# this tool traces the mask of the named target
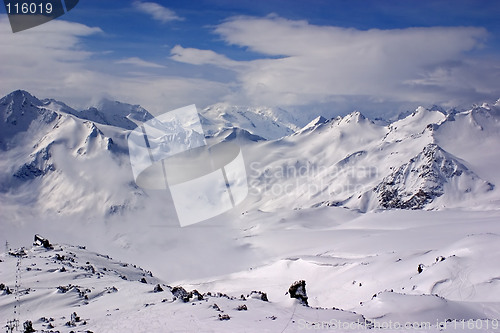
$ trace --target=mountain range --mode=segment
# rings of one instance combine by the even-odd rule
[[[131,130],[155,117],[140,106],[105,100],[86,110],[76,110],[54,99],[40,99],[20,89],[0,99],[0,241],[6,242],[6,251],[0,258],[0,282],[5,285],[0,294],[0,318],[10,318],[20,292],[7,294],[5,286],[15,290],[16,263],[21,261],[22,273],[21,320],[32,320],[35,329],[69,331],[157,331],[168,326],[167,331],[300,331],[311,326],[330,331],[336,322],[373,324],[393,322],[431,322],[430,330],[454,330],[452,326],[443,329],[440,323],[455,323],[466,320],[487,331],[499,331],[491,326],[500,315],[499,241],[500,173],[500,103],[476,105],[462,111],[420,107],[396,120],[370,120],[358,112],[330,119],[295,114],[279,108],[234,106],[222,102],[198,111],[207,142],[231,141],[238,144],[244,157],[249,193],[246,200],[230,211],[209,220],[182,229],[178,224],[169,192],[143,189],[135,185],[126,141]],[[53,248],[31,247],[15,250],[30,241],[34,233],[44,234],[56,243]],[[292,291],[301,297],[291,298]],[[81,317],[77,322],[72,312]]]
[[[496,205],[498,197],[494,184],[498,183],[495,146],[500,134],[500,105],[483,104],[466,111],[446,114],[441,111],[431,111],[421,107],[406,117],[384,126],[367,119],[358,112],[332,119],[319,117],[306,124],[282,109],[238,107],[220,103],[199,111],[205,135],[220,140],[236,140],[243,147],[252,197],[246,204],[245,209],[305,208],[323,206],[340,206],[365,212],[380,209],[432,209]],[[141,192],[133,183],[127,158],[127,132],[154,117],[140,106],[108,101],[79,112],[60,102],[50,99],[40,100],[25,91],[16,91],[0,99],[0,144],[3,157],[0,189],[9,195],[44,198],[32,201],[33,205],[40,213],[51,212],[70,214],[79,211],[104,215],[140,206]],[[488,167],[475,167],[485,158],[490,162]],[[110,172],[117,181],[111,185]]]

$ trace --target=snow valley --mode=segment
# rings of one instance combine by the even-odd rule
[[[292,332],[310,329],[349,331],[369,328],[439,330],[471,329],[497,331],[500,314],[500,173],[500,104],[473,106],[467,110],[419,109],[394,121],[369,120],[357,111],[343,117],[307,119],[278,108],[251,108],[220,103],[199,111],[207,142],[236,141],[244,153],[249,187],[249,197],[233,210],[201,223],[183,228],[178,226],[172,201],[167,191],[143,190],[134,184],[128,155],[127,135],[139,124],[154,117],[140,106],[104,100],[93,108],[77,111],[57,100],[41,100],[24,91],[16,91],[0,99],[0,241],[8,247],[0,259],[0,319],[12,319],[17,305],[21,323],[30,320],[36,330],[113,332],[139,331],[247,331]],[[17,249],[30,243],[35,232],[48,237],[53,245]]]

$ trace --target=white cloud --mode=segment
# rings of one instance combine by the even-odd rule
[[[183,18],[179,17],[175,12],[159,4],[152,2],[133,1],[133,3],[135,8],[144,13],[151,15],[154,19],[163,23],[179,20],[183,20]]]
[[[149,62],[144,60],[137,57],[129,57],[131,58],[127,58],[116,61],[117,64],[126,64],[140,67],[151,68],[163,68],[167,67],[153,62]]]
[[[223,55],[217,53],[211,50],[203,50],[192,48],[185,48],[179,45],[177,45],[172,48],[171,53],[171,59],[181,62],[196,65],[209,64],[214,65],[225,68],[232,68],[239,67],[240,63],[236,61],[230,59]]]
[[[172,59],[193,64],[209,64],[235,69],[241,90],[231,98],[258,104],[303,105],[329,102],[351,96],[385,101],[458,104],[487,96],[486,92],[500,95],[495,79],[499,72],[498,66],[493,72],[482,61],[466,59],[466,53],[482,46],[488,35],[486,29],[474,27],[439,27],[384,30],[360,30],[328,26],[316,26],[303,21],[289,20],[274,15],[263,18],[247,17],[234,17],[217,26],[214,31],[227,43],[248,49],[263,55],[261,59],[236,62],[224,56],[208,50],[186,49],[177,45],[172,51]],[[483,78],[483,83],[477,82],[483,89],[477,89],[468,80],[479,76]]]
[[[0,70],[0,77],[2,77],[2,92],[6,93],[18,88],[34,91],[44,90],[48,92],[62,90],[60,84],[69,73],[82,70],[82,63],[91,57],[91,53],[83,49],[80,44],[81,37],[102,33],[101,29],[80,24],[57,20],[52,21],[35,28],[13,34],[9,29],[9,22],[6,16],[1,16],[0,21]]]
[[[404,104],[443,104],[449,106],[495,100],[500,96],[498,58],[472,57],[466,53],[481,46],[489,34],[482,28],[458,27],[413,28],[397,30],[361,30],[312,25],[304,21],[293,21],[274,16],[262,18],[238,17],[230,19],[215,27],[215,31],[225,42],[262,54],[259,59],[244,61],[234,60],[213,50],[204,50],[177,45],[170,50],[170,59],[179,62],[178,66],[168,64],[162,72],[141,69],[160,69],[162,65],[138,57],[120,58],[105,62],[101,51],[93,53],[82,43],[83,38],[104,33],[99,28],[58,20],[15,34],[11,32],[7,17],[3,14],[0,19],[0,96],[17,89],[25,89],[42,98],[47,97],[59,99],[77,107],[87,106],[93,98],[106,97],[142,105],[155,114],[194,103],[201,107],[221,101],[238,104],[282,106],[292,108],[297,106],[327,115],[324,110],[344,111],[375,109],[394,110]],[[120,64],[134,65],[133,70],[125,71]]]
[[[0,96],[17,89],[25,89],[40,98],[55,98],[65,102],[74,107],[81,108],[88,106],[91,102],[106,97],[134,104],[140,104],[153,113],[160,113],[194,103],[200,106],[211,105],[230,92],[228,85],[199,78],[188,78],[177,75],[164,76],[154,73],[132,74],[121,70],[119,66],[114,69],[112,65],[93,59],[94,53],[85,50],[81,44],[81,37],[102,33],[101,29],[61,20],[55,20],[35,28],[12,34],[7,16],[0,16]],[[155,64],[134,57],[120,60],[124,63],[150,67]]]

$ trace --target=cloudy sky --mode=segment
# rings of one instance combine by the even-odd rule
[[[4,7],[0,14],[0,96],[17,89],[26,89],[38,97],[59,99],[76,108],[82,108],[93,104],[103,97],[141,105],[156,114],[194,103],[201,107],[223,101],[239,105],[266,105],[315,114],[334,115],[359,110],[371,116],[388,116],[421,105],[465,106],[485,101],[493,102],[500,97],[500,1],[464,0],[403,1],[395,0],[310,0],[306,1],[264,0],[135,1],[125,0],[81,0],[74,9],[56,20],[22,32],[12,33]]]

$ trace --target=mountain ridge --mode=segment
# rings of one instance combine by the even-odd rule
[[[199,112],[206,136],[225,141],[236,140],[245,147],[244,152],[247,157],[248,179],[256,194],[242,209],[278,209],[287,207],[290,203],[296,208],[327,206],[334,205],[362,211],[399,208],[436,209],[435,201],[448,192],[456,200],[442,207],[461,205],[466,187],[448,187],[457,177],[438,173],[441,191],[435,192],[431,180],[414,189],[408,189],[415,173],[418,179],[425,179],[416,170],[423,167],[439,171],[440,167],[433,164],[435,156],[459,168],[467,177],[470,189],[466,197],[482,197],[485,192],[492,192],[498,179],[483,179],[482,175],[491,176],[491,171],[483,172],[480,164],[460,159],[464,153],[455,149],[453,128],[460,125],[461,131],[471,136],[485,135],[494,144],[500,137],[499,105],[476,106],[470,110],[446,115],[440,110],[430,110],[420,107],[405,118],[397,120],[386,126],[374,122],[355,111],[343,117],[328,119],[320,116],[301,127],[292,127],[292,117],[287,116],[282,126],[277,123],[277,116],[285,111],[262,108],[254,114],[247,108],[218,104]],[[41,101],[27,92],[18,90],[0,99],[1,128],[6,129],[0,138],[8,158],[2,162],[5,171],[0,176],[0,187],[3,191],[21,189],[19,185],[37,180],[38,189],[53,199],[56,207],[61,196],[47,188],[82,188],[73,194],[69,191],[62,191],[71,197],[77,193],[82,197],[73,204],[59,204],[69,212],[92,210],[88,205],[78,210],[76,202],[100,206],[99,211],[105,214],[134,210],[132,202],[144,208],[145,193],[133,186],[129,165],[126,138],[134,122],[150,119],[151,115],[140,106],[108,101],[103,104],[101,112],[96,108],[84,113],[73,110],[63,103],[48,99]],[[117,184],[106,183],[109,189],[88,182],[94,177],[93,165],[102,165],[104,160],[119,175]],[[265,176],[265,169],[307,169],[311,167],[321,171],[311,174],[269,178]],[[410,192],[415,197],[419,192],[422,199],[414,204],[405,203]],[[88,185],[105,199],[99,203],[87,191]],[[114,106],[118,107],[109,119],[98,115]],[[418,167],[414,163],[432,151],[432,157]],[[274,128],[281,128],[271,141],[268,133]],[[269,126],[259,130],[258,125],[274,118]],[[80,170],[85,177],[73,177],[73,170]],[[272,186],[287,190],[272,194]],[[47,203],[39,202],[43,212]],[[18,142],[8,136],[23,138]],[[260,166],[251,170],[256,163]],[[245,126],[238,126],[241,120]],[[479,175],[473,169],[480,169]]]

